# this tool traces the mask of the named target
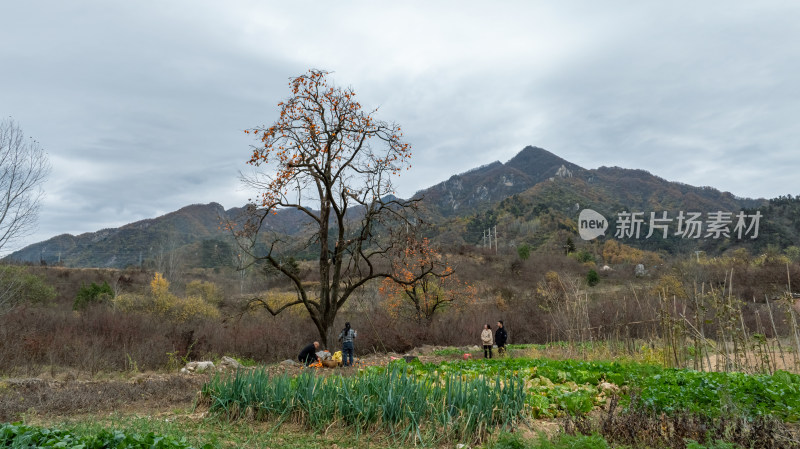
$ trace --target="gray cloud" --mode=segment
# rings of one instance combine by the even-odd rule
[[[238,185],[237,173],[245,167],[251,142],[242,129],[275,121],[278,102],[287,96],[287,80],[311,67],[332,70],[337,84],[353,86],[365,108],[379,107],[378,118],[401,124],[414,149],[413,168],[397,182],[403,197],[475,166],[512,157],[526,145],[538,145],[586,168],[610,165],[645,169],[667,179],[719,188],[741,196],[772,197],[791,192],[800,155],[792,145],[800,138],[794,119],[800,112],[800,89],[797,78],[800,7],[790,1],[633,3],[629,2],[459,2],[456,9],[450,3],[357,1],[298,5],[290,2],[171,2],[33,1],[4,6],[0,41],[13,44],[0,46],[0,115],[10,115],[48,150],[54,165],[38,230],[28,243],[65,232],[80,233],[156,216],[192,203],[219,202],[230,208],[251,196]]]

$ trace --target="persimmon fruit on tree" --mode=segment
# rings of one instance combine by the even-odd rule
[[[420,223],[416,215],[417,199],[405,200],[394,197],[393,179],[410,167],[411,147],[404,139],[400,126],[376,119],[376,110],[365,110],[357,100],[354,89],[338,87],[329,80],[329,72],[311,70],[290,80],[290,97],[278,104],[280,114],[272,125],[245,130],[256,138],[248,161],[254,172],[242,176],[243,183],[258,194],[247,207],[245,216],[229,223],[250,264],[263,264],[286,279],[296,291],[297,299],[275,307],[256,295],[249,302],[259,304],[275,315],[292,306],[302,305],[317,328],[322,342],[329,346],[333,324],[338,312],[357,290],[370,280],[393,277],[391,258]],[[269,224],[270,216],[291,209],[302,214],[303,230],[290,234],[277,232]],[[320,283],[311,285],[303,282],[297,268],[283,262],[301,253],[313,253]],[[432,273],[432,269],[418,273],[409,281],[415,281]]]

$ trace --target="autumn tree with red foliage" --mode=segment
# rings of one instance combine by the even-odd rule
[[[404,141],[400,126],[377,120],[374,116],[376,110],[365,112],[357,101],[353,89],[333,86],[328,80],[328,72],[311,70],[289,81],[291,97],[279,104],[280,116],[272,126],[246,130],[261,140],[254,148],[248,163],[258,168],[254,174],[242,177],[245,184],[258,192],[258,199],[247,208],[247,217],[239,220],[235,233],[243,249],[250,252],[254,263],[265,263],[290,281],[297,293],[297,299],[274,308],[266,301],[252,298],[274,315],[290,307],[302,304],[317,328],[322,342],[329,343],[336,314],[356,290],[370,280],[392,276],[390,258],[402,238],[394,232],[418,221],[413,218],[417,202],[395,199],[392,178],[409,167],[411,147]],[[292,209],[303,213],[310,224],[302,248],[297,247],[297,240],[272,232],[264,224],[268,217],[283,209]],[[318,252],[319,286],[310,287],[302,282],[297,271],[282,262],[290,256],[304,251]],[[259,244],[264,242],[267,248],[259,251]]]
[[[389,310],[394,316],[414,319],[419,324],[430,324],[435,314],[449,307],[458,307],[474,303],[477,296],[475,287],[466,282],[460,281],[454,273],[454,269],[446,261],[431,245],[427,238],[418,240],[408,235],[405,246],[393,260],[393,276],[384,278],[380,291],[386,298]]]

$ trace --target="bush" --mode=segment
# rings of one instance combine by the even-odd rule
[[[73,306],[73,310],[84,310],[89,304],[96,303],[100,303],[108,301],[114,297],[114,292],[106,280],[101,286],[93,282],[89,286],[82,285],[77,294]]]
[[[180,298],[169,291],[169,283],[160,273],[156,273],[151,283],[150,293],[145,295],[133,294],[122,294],[114,298],[114,305],[121,310],[127,312],[138,312],[163,317],[175,322],[185,322],[200,318],[215,318],[219,317],[219,311],[215,305],[208,302],[201,296],[188,296],[184,298]],[[206,291],[217,290],[205,288]],[[204,285],[213,283],[199,283]]]
[[[587,283],[589,286],[593,286],[599,283],[599,277],[598,273],[594,270],[592,269],[587,273],[586,278]]]
[[[524,260],[528,260],[530,256],[531,251],[531,247],[527,244],[523,244],[517,248],[517,252],[519,259]]]
[[[592,253],[584,249],[583,249],[578,252],[572,253],[571,256],[575,258],[579,262],[584,263],[591,262],[595,262],[595,258]]]
[[[273,317],[261,312],[243,315],[234,326],[221,326],[218,319],[194,319],[183,322],[172,321],[149,313],[126,313],[118,308],[104,307],[89,307],[81,313],[73,313],[71,301],[67,304],[57,304],[47,307],[19,307],[0,318],[0,376],[31,377],[40,374],[45,367],[52,367],[56,372],[66,369],[78,369],[88,373],[140,370],[164,370],[169,362],[167,353],[176,352],[182,356],[188,354],[192,360],[213,360],[224,354],[259,361],[278,361],[296,357],[300,347],[285,342],[313,340],[316,330],[307,318],[303,320],[290,316]],[[364,348],[371,348],[376,338],[368,332],[358,337]],[[114,302],[131,295],[123,293],[114,298]],[[0,419],[5,414],[0,403]],[[7,419],[19,417],[6,415]]]
[[[206,302],[215,306],[219,306],[222,302],[223,298],[223,294],[219,290],[216,284],[212,282],[195,280],[190,282],[186,285],[186,296],[191,297],[200,297]]]
[[[42,303],[50,301],[56,297],[56,293],[54,288],[46,284],[42,278],[29,272],[25,267],[10,265],[0,265],[0,311],[10,308],[17,304],[26,302],[35,303]]]

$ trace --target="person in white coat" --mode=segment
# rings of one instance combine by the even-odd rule
[[[484,358],[492,358],[493,334],[490,324],[485,324],[483,331],[481,333],[481,340],[483,345],[484,353]]]

